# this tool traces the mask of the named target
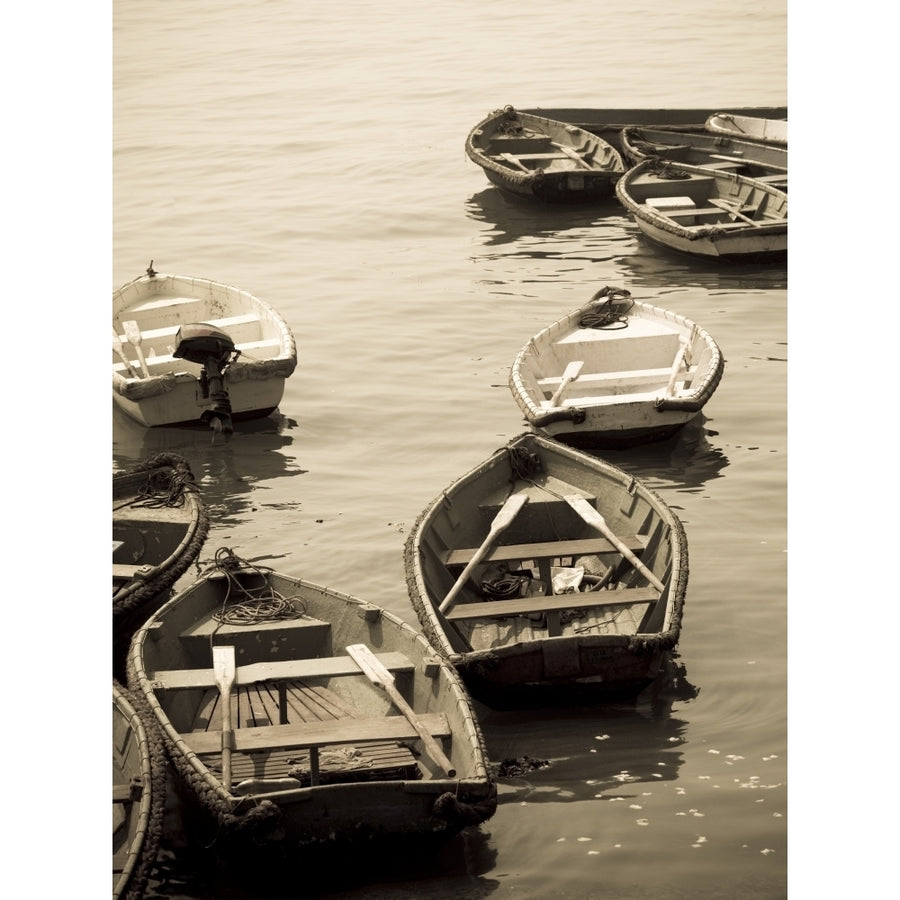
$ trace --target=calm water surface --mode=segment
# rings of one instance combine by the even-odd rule
[[[228,443],[214,443],[206,430],[144,429],[112,413],[113,469],[168,449],[188,457],[210,510],[213,526],[197,568],[207,566],[219,547],[376,603],[415,623],[403,574],[403,542],[417,515],[441,489],[526,427],[505,383],[514,356],[531,335],[608,284],[697,320],[715,336],[726,358],[726,375],[702,417],[666,444],[607,456],[647,481],[681,516],[689,539],[690,577],[676,679],[667,690],[635,704],[509,713],[480,709],[492,760],[529,755],[552,763],[526,777],[502,781],[498,813],[429,860],[402,858],[356,873],[349,860],[323,874],[273,861],[223,861],[174,814],[150,896],[186,899],[300,897],[735,898],[771,900],[787,896],[787,311],[787,266],[729,267],[669,255],[647,244],[615,200],[593,208],[547,209],[499,195],[462,151],[467,130],[496,106],[673,107],[786,104],[786,9],[769,0],[742,9],[707,0],[676,6],[614,0],[601,11],[585,3],[359,3],[186,0],[175,7],[115,0],[112,290],[148,268],[233,283],[269,301],[288,318],[301,356],[276,417],[239,428]]]

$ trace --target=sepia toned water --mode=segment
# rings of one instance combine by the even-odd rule
[[[231,283],[269,302],[286,317],[297,339],[300,360],[276,416],[240,426],[227,443],[200,429],[144,429],[113,411],[111,433],[114,471],[165,449],[188,458],[211,514],[210,536],[186,585],[220,548],[378,604],[415,624],[403,570],[403,543],[417,515],[446,486],[526,427],[506,384],[511,362],[528,338],[608,285],[696,320],[716,338],[726,359],[725,377],[700,418],[663,445],[605,454],[607,459],[646,480],[680,515],[688,536],[690,571],[676,681],[668,691],[633,704],[501,713],[478,707],[492,761],[528,755],[551,765],[501,783],[498,813],[427,860],[398,858],[360,870],[352,859],[323,873],[288,865],[278,873],[215,858],[215,846],[198,846],[172,807],[166,842],[148,896],[192,900],[322,896],[353,898],[495,897],[624,900],[651,898],[774,900],[788,895],[787,661],[787,266],[724,266],[669,254],[647,243],[615,199],[589,208],[549,208],[501,196],[463,152],[466,133],[496,107],[709,107],[787,104],[787,15],[781,0],[736,7],[709,0],[666,6],[657,2],[455,3],[185,0],[175,6],[116,0],[113,5],[113,205],[112,291],[148,268]]]

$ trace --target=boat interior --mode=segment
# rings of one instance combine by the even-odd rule
[[[647,169],[627,181],[627,192],[633,201],[685,228],[713,226],[742,228],[747,225],[786,224],[787,214],[787,199],[784,193],[772,193],[757,185],[761,182],[776,186],[774,180],[783,179],[786,183],[786,176],[781,174],[750,180],[734,177],[684,172],[687,177],[672,178],[662,177]]]
[[[458,649],[485,650],[514,643],[581,634],[608,635],[631,635],[656,632],[665,627],[670,562],[667,558],[667,527],[654,511],[631,498],[635,515],[629,531],[620,528],[615,535],[650,571],[657,572],[666,586],[662,592],[648,581],[609,539],[588,525],[564,498],[567,493],[586,494],[551,476],[519,489],[530,497],[511,528],[504,532],[470,574],[456,601],[442,615],[464,641]],[[473,559],[479,547],[443,545],[440,529],[432,528],[423,538],[425,575],[434,597],[445,597]],[[479,510],[484,521],[492,521],[501,505],[487,502]],[[496,586],[511,588],[514,596],[497,598]],[[586,496],[588,503],[596,509],[597,497]]]
[[[553,344],[553,353],[544,353],[540,366],[534,365],[532,398],[543,408],[558,406],[595,406],[620,402],[626,395],[630,401],[649,400],[662,396],[679,396],[691,393],[701,360],[694,357],[697,352],[695,334],[688,340],[663,324],[650,318],[630,315],[627,329],[614,331],[588,328],[574,330]],[[570,381],[566,376],[574,362],[577,374]],[[633,367],[636,361],[640,362],[640,368]]]
[[[254,361],[276,358],[282,353],[283,343],[279,331],[267,322],[260,312],[248,310],[228,316],[216,315],[210,304],[199,298],[185,297],[164,297],[147,300],[124,309],[114,321],[114,330],[123,349],[129,359],[134,377],[149,377],[177,372],[199,373],[202,366],[186,359],[173,357],[178,330],[182,323],[195,322],[208,324],[228,335],[241,355],[239,359]],[[114,348],[112,369],[124,377],[130,377],[125,365]],[[145,361],[146,373],[141,362],[141,355]]]
[[[582,135],[583,140],[577,145],[553,141],[551,136],[537,132],[510,134],[495,133],[491,137],[485,152],[490,158],[516,170],[530,174],[536,171],[569,171],[580,169],[591,171],[609,171],[614,159],[612,151],[589,134],[572,129]]]
[[[211,659],[211,644],[234,646],[237,661],[235,683],[229,699],[230,720],[234,733],[231,758],[232,790],[237,795],[341,782],[446,777],[438,761],[432,760],[409,719],[393,705],[390,697],[371,683],[352,657],[337,645],[331,623],[310,615],[254,624],[253,628],[217,621],[218,606],[213,607],[197,621],[186,625],[178,636],[179,669],[156,669],[151,675],[159,700],[181,737],[211,771],[222,774],[223,704]],[[440,667],[437,660],[417,666],[405,653],[384,650],[375,657],[393,678],[397,690],[412,703],[415,678],[425,679],[429,693],[439,690]],[[444,712],[417,712],[420,723],[440,745],[452,735],[448,718]],[[362,612],[376,622],[381,611],[365,606]]]
[[[174,558],[184,543],[192,518],[189,507],[184,507],[183,521],[173,520],[173,506],[160,508],[144,505],[130,505],[137,497],[139,489],[147,484],[147,473],[141,473],[128,480],[133,483],[133,492],[128,494],[124,483],[117,484],[113,501],[113,595],[123,585],[150,575],[158,567]]]

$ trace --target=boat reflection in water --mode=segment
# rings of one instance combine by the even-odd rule
[[[622,450],[593,451],[587,447],[586,451],[622,468],[640,478],[654,490],[672,490],[692,493],[702,491],[709,482],[722,476],[730,461],[722,449],[714,443],[718,433],[708,425],[710,420],[701,413],[683,427],[678,434],[666,440]]]
[[[196,481],[200,485],[213,527],[229,526],[245,522],[252,511],[252,494],[255,487],[262,482],[306,474],[291,454],[282,452],[293,443],[297,422],[278,413],[259,419],[236,423],[234,433],[227,438],[213,435],[207,426],[145,428],[114,409],[113,448],[113,468],[123,469],[160,452],[173,452],[184,456],[189,462]]]
[[[571,239],[577,236],[580,244],[583,238],[590,235],[598,222],[611,217],[620,217],[623,223],[628,221],[627,213],[615,199],[596,201],[589,205],[572,205],[560,206],[536,203],[525,198],[511,196],[493,187],[472,195],[466,203],[466,214],[470,219],[490,225],[491,231],[482,234],[486,246],[506,245],[521,238],[540,239],[543,247],[545,238]],[[553,248],[561,255],[565,255],[565,247]]]
[[[677,780],[683,760],[682,746],[688,722],[672,713],[674,704],[695,700],[700,690],[689,682],[676,650],[670,655],[662,673],[632,702],[542,709],[540,717],[526,711],[478,710],[493,760],[499,763],[500,805],[542,802],[550,803],[609,800],[605,793],[630,795],[639,791],[636,785]],[[533,758],[538,751],[544,759]]]

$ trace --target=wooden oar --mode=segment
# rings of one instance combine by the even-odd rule
[[[347,651],[373,685],[384,690],[395,705],[415,729],[432,758],[444,771],[449,778],[456,777],[456,770],[433,736],[425,727],[419,718],[400,693],[396,687],[393,675],[389,672],[365,644],[356,644],[345,647]]]
[[[667,396],[672,396],[674,393],[675,385],[677,381],[678,374],[682,365],[688,345],[683,343],[680,347],[672,366],[670,377],[667,385],[666,392]]]
[[[453,604],[457,595],[461,590],[472,571],[487,553],[491,545],[498,535],[509,526],[522,507],[527,501],[527,495],[522,493],[516,493],[510,495],[498,512],[491,525],[487,537],[475,553],[439,607],[440,612],[446,613]]]
[[[748,223],[757,227],[762,227],[762,223],[747,216],[726,201],[716,198],[710,198],[709,203]]]
[[[585,522],[601,532],[632,565],[646,577],[658,590],[663,591],[666,587],[621,540],[610,529],[602,515],[589,504],[585,498],[579,495],[566,495],[564,499],[579,515]]]
[[[124,347],[114,327],[113,332],[113,348],[116,353],[125,366],[125,369],[129,377],[133,378],[137,376],[124,352]]]
[[[512,166],[530,175],[532,171],[526,166],[516,157],[513,154],[504,152],[504,153],[499,154],[504,160]]]
[[[590,163],[585,160],[579,153],[572,148],[566,146],[555,142],[551,142],[552,146],[564,153],[565,155],[579,163],[584,169],[593,170],[593,168]]]
[[[132,320],[121,323],[124,329],[128,340],[135,348],[144,377],[149,377],[149,372],[141,346],[141,334],[136,322]]]
[[[231,645],[213,647],[213,665],[215,682],[220,692],[222,707],[222,782],[225,790],[230,792],[232,776],[231,767],[231,754],[234,738],[231,717],[231,692],[235,679],[235,648]]]
[[[583,361],[572,361],[567,366],[564,372],[560,383],[550,400],[550,407],[556,406],[565,389],[571,381],[575,380],[579,375],[584,363]]]

